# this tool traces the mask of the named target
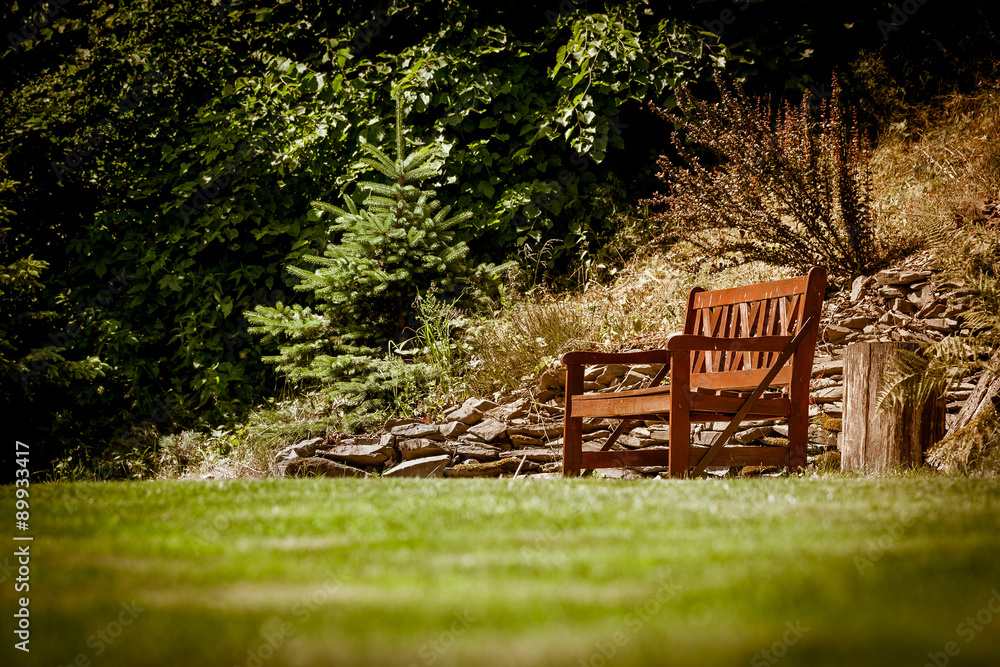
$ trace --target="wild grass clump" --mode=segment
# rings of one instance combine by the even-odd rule
[[[676,125],[671,144],[678,157],[660,156],[661,179],[670,186],[669,194],[657,193],[645,203],[658,210],[652,220],[662,226],[665,238],[687,240],[711,257],[726,257],[738,262],[756,260],[805,272],[812,265],[825,265],[834,277],[845,278],[871,272],[885,264],[893,250],[876,244],[876,214],[870,162],[871,147],[852,116],[841,107],[838,82],[834,78],[831,99],[822,101],[815,116],[808,91],[798,106],[787,105],[774,113],[765,102],[748,97],[737,83],[730,85],[717,76],[719,103],[697,99],[686,87],[675,91],[680,114],[652,107],[660,116]]]
[[[525,297],[507,305],[493,318],[480,321],[471,337],[471,358],[467,384],[474,393],[486,395],[499,391],[511,390],[530,382],[546,368],[556,362],[561,354],[576,349],[596,348],[600,319],[594,308],[573,300],[542,295]]]

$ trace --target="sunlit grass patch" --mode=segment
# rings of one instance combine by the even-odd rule
[[[804,631],[784,647],[783,665],[920,663],[955,637],[955,626],[984,606],[1000,582],[997,481],[922,476],[880,480],[808,479],[613,482],[597,480],[281,480],[38,485],[34,487],[31,599],[32,652],[22,664],[68,665],[80,654],[100,665],[248,664],[443,665],[581,665],[613,653],[613,665],[746,663],[783,640],[791,625]],[[963,664],[987,664],[1000,645],[1000,619],[961,644]],[[126,603],[143,609],[99,654],[87,639],[115,622]],[[15,592],[3,588],[8,605]],[[12,489],[0,493],[9,504]]]

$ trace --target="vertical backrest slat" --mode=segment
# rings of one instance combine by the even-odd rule
[[[701,307],[696,305],[699,295],[705,291],[703,288],[695,287],[690,290],[685,313],[685,318],[683,334],[696,334],[699,330],[695,325],[700,322],[701,314]]]
[[[800,320],[800,302],[801,298],[799,295],[795,295],[790,301],[789,310],[789,327],[791,331],[798,331]]]
[[[734,311],[735,309],[733,303],[723,307],[723,314],[722,312],[723,323],[721,327],[722,335],[728,337],[732,336],[732,327],[734,323]],[[724,371],[729,362],[730,354],[724,351],[717,352],[718,360],[718,371]]]
[[[751,312],[749,303],[741,303],[741,315],[743,323],[743,335],[746,337],[753,337],[752,329]],[[752,367],[751,352],[744,352],[741,356],[739,369],[747,369]]]
[[[715,337],[719,336],[719,327],[722,313],[720,308],[716,307],[708,310],[706,319],[708,324],[705,335],[711,337]],[[717,362],[717,353],[710,351],[706,351],[706,367],[709,372],[718,372],[715,366]]]
[[[738,328],[739,324],[738,311],[738,305],[734,303],[726,307],[728,321],[727,323],[726,336],[731,337],[738,337]],[[719,370],[722,371],[728,370],[731,366],[734,358],[738,356],[738,352],[723,352],[720,356],[722,357]]]
[[[732,305],[727,305],[722,308],[722,322],[720,328],[723,337],[729,337],[733,319],[732,314],[733,309]],[[728,362],[729,354],[724,351],[720,351],[715,354],[718,358],[716,367],[718,372],[724,370]]]
[[[801,326],[805,318],[805,310],[806,300],[804,295],[796,295],[795,300],[794,323],[794,329],[797,331]]]
[[[730,334],[732,337],[743,338],[750,337],[747,328],[748,306],[748,302],[742,302],[734,305],[734,321]],[[745,365],[746,352],[732,352],[727,365],[726,370],[732,371],[742,369]]]
[[[762,301],[754,301],[750,307],[748,334],[750,336],[759,336],[763,330],[766,311],[762,307]],[[761,363],[762,353],[758,352],[750,352],[748,362],[750,368],[759,368]]]
[[[688,333],[697,334],[702,334],[702,330],[704,317],[704,309],[697,309],[693,314],[691,321],[691,331]],[[704,363],[703,353],[699,351],[692,354],[692,373],[698,373],[703,372],[703,361]],[[691,317],[690,312],[688,317]]]
[[[772,312],[770,307],[770,303],[766,300],[760,301],[761,313],[761,322],[758,335],[768,335],[770,331],[772,318]],[[757,368],[766,366],[769,356],[767,352],[761,352],[758,358]]]
[[[764,331],[764,335],[774,335],[778,330],[780,326],[780,315],[777,304],[776,299],[768,299],[764,301],[763,306],[767,313],[767,319]],[[763,352],[761,358],[761,367],[768,367],[771,363],[773,354],[770,352]]]

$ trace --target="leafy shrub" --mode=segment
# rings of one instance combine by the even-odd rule
[[[875,211],[872,200],[870,147],[853,120],[841,109],[839,88],[834,78],[831,99],[821,101],[818,120],[814,120],[808,91],[797,108],[787,104],[775,114],[763,102],[749,98],[738,84],[729,86],[716,76],[720,101],[714,104],[696,98],[685,85],[675,91],[681,115],[651,106],[661,117],[678,125],[671,138],[680,162],[661,155],[659,178],[670,186],[669,195],[657,194],[645,202],[658,210],[653,220],[663,226],[664,235],[686,239],[710,254],[745,261],[758,260],[803,271],[816,264],[825,265],[835,276],[848,277],[877,269],[884,257],[874,242]],[[712,156],[708,161],[689,146],[694,143]]]

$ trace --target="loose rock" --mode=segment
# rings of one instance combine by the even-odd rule
[[[316,437],[282,449],[276,456],[276,460],[283,460],[298,457],[311,457],[316,451],[318,447],[322,446],[327,439],[323,437]]]
[[[499,457],[500,449],[492,445],[485,444],[456,442],[444,444],[444,448],[451,453],[458,456],[462,459],[474,459],[480,461],[484,461],[495,460]]]
[[[321,456],[339,462],[366,466],[383,464],[396,458],[397,452],[392,447],[382,446],[377,440],[375,444],[369,444],[339,445],[320,453]]]
[[[449,422],[439,427],[440,433],[447,438],[454,438],[466,432],[469,427],[467,424],[460,421],[453,422]]]
[[[447,469],[445,472],[446,476],[453,477],[495,477],[505,474],[512,474],[518,469],[520,462],[518,459],[507,458],[489,462],[479,463],[460,464]],[[521,467],[522,473],[527,465],[535,468],[535,464],[526,463]]]
[[[425,438],[439,440],[443,440],[444,437],[437,426],[423,423],[413,423],[396,426],[391,429],[391,433],[399,438],[405,438],[409,439],[418,438]]]
[[[508,434],[513,434],[542,439],[558,436],[563,434],[563,423],[550,423],[548,424],[535,424],[523,426],[514,426],[508,427]]]
[[[426,438],[416,438],[412,439],[397,440],[396,447],[404,459],[409,460],[419,458],[439,455],[445,453],[440,443]]]
[[[413,477],[417,478],[442,477],[447,466],[451,461],[451,457],[447,455],[433,456],[404,462],[382,473],[382,477]]]
[[[498,406],[498,404],[490,400],[478,398],[471,398],[466,400],[464,404],[474,409],[484,413]]]
[[[502,422],[492,419],[486,419],[470,429],[468,433],[482,438],[485,442],[489,443],[499,439],[505,436],[507,432],[507,426]]]
[[[760,426],[762,427],[753,428],[736,433],[734,439],[741,444],[747,444],[759,440],[764,437],[770,436],[774,431],[772,426]]]
[[[522,398],[510,403],[493,408],[487,412],[487,416],[493,420],[503,422],[521,418],[529,414],[533,402],[527,398]]]
[[[456,410],[446,415],[446,419],[453,422],[459,422],[468,425],[473,425],[481,421],[484,413],[466,404],[464,404]]]
[[[540,462],[549,462],[562,460],[562,451],[552,448],[538,447],[540,448],[533,448],[513,450],[506,451],[499,454],[500,458],[515,458],[519,460],[525,456],[529,461]]]
[[[513,446],[518,448],[536,446],[544,444],[544,440],[540,438],[523,435],[510,432],[508,428],[508,437],[513,445]]]

